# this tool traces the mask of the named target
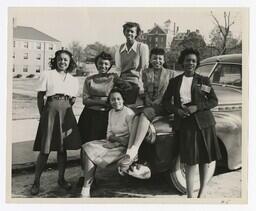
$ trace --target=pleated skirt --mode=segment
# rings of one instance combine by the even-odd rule
[[[215,160],[221,159],[221,154],[215,129],[215,126],[213,126],[200,130],[197,123],[194,115],[192,115],[182,120],[180,130],[176,131],[176,138],[178,139],[180,152],[181,162],[190,165],[209,163]]]
[[[71,106],[68,99],[52,99],[51,101],[47,101],[42,113],[39,124],[35,141],[33,149],[35,151],[40,151],[47,154],[51,151],[76,150],[81,147],[81,140],[76,120]]]

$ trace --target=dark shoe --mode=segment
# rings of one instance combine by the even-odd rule
[[[34,183],[32,186],[31,191],[31,195],[37,195],[39,193],[40,185],[39,183]]]
[[[65,180],[58,180],[58,182],[59,186],[63,188],[68,191],[69,190],[72,188],[72,184],[68,182]]]
[[[81,176],[78,181],[76,186],[79,187],[83,187],[85,178]]]

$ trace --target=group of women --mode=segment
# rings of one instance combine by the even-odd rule
[[[100,53],[95,59],[95,63],[98,73],[85,79],[83,89],[83,100],[84,108],[77,123],[72,108],[79,90],[78,80],[69,73],[76,67],[71,53],[66,50],[60,50],[55,53],[55,57],[51,61],[51,71],[44,71],[40,76],[37,99],[40,116],[40,121],[34,146],[34,151],[39,151],[35,172],[35,178],[31,190],[32,195],[38,194],[40,187],[40,178],[47,161],[50,151],[57,151],[57,158],[59,171],[58,182],[60,187],[70,191],[72,187],[71,183],[67,182],[64,177],[67,154],[66,150],[81,149],[81,176],[78,181],[82,185],[81,197],[90,197],[95,171],[97,166],[104,168],[110,164],[118,161],[119,173],[124,174],[131,171],[131,167],[138,159],[138,151],[155,116],[174,114],[174,123],[175,137],[179,142],[179,150],[182,162],[186,164],[186,171],[187,197],[193,197],[193,178],[195,174],[196,164],[199,164],[200,182],[200,189],[197,196],[202,197],[205,193],[208,164],[214,160],[220,159],[220,152],[216,136],[214,118],[210,110],[219,103],[208,78],[199,75],[195,72],[200,60],[198,51],[190,48],[182,51],[178,61],[183,67],[184,73],[175,78],[172,71],[165,69],[165,51],[160,48],[153,48],[149,54],[148,46],[135,40],[141,32],[139,23],[129,22],[123,25],[123,33],[126,38],[126,42],[120,46],[115,55],[116,73],[109,73],[113,63],[111,55],[104,52]],[[143,109],[135,110],[134,106],[143,92],[144,105]]]

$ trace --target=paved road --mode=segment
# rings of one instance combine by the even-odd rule
[[[129,177],[128,176],[124,177],[119,176],[115,169],[115,165],[105,169],[98,169],[96,175],[97,180],[96,185],[92,193],[92,197],[127,197],[148,198],[153,197],[170,198],[170,200],[177,199],[186,198],[185,196],[180,194],[174,187],[169,184],[164,175],[158,175],[148,180],[141,180]],[[66,176],[67,180],[73,183],[72,191],[68,192],[59,188],[56,181],[58,176],[56,169],[49,169],[43,173],[41,183],[41,189],[40,194],[35,197],[46,198],[71,198],[69,197],[75,198],[80,197],[80,188],[75,186],[79,176],[79,166],[73,163],[72,166],[67,167]],[[206,197],[211,199],[224,198],[234,198],[236,199],[241,197],[241,170],[233,171],[234,172],[223,173],[213,177],[209,183]],[[12,198],[30,198],[30,188],[32,184],[34,175],[32,171],[19,171],[18,173],[14,173],[12,179]]]

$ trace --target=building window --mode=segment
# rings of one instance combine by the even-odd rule
[[[40,73],[40,69],[41,69],[39,65],[37,65],[36,68],[36,73]]]
[[[13,58],[15,58],[15,52],[13,52]]]
[[[16,42],[14,40],[13,42],[13,47],[17,46],[16,45]]]
[[[28,48],[28,42],[25,41],[24,44],[24,48]]]
[[[23,68],[23,72],[28,72],[28,65],[24,65]]]
[[[158,40],[158,37],[155,37],[155,41],[157,44]]]
[[[41,54],[37,54],[36,58],[37,60],[41,60]]]
[[[53,50],[53,44],[49,44],[49,50]]]
[[[28,53],[24,53],[24,59],[28,59]]]
[[[15,72],[15,65],[13,63],[13,66],[12,71]]]
[[[151,42],[151,37],[149,37],[149,41]]]
[[[36,49],[41,49],[41,44],[42,43],[38,42],[36,44]]]

